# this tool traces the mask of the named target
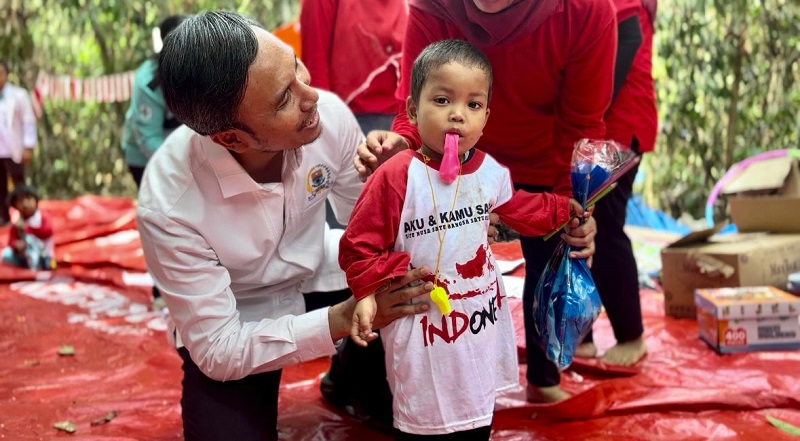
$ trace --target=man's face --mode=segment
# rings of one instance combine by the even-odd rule
[[[8,74],[7,69],[4,65],[0,63],[0,89],[2,89],[5,85],[7,81]]]
[[[259,43],[258,53],[248,72],[248,78],[243,99],[239,106],[238,121],[250,130],[233,129],[211,136],[219,143],[240,153],[250,150],[269,152],[276,152],[298,148],[317,139],[321,133],[321,127],[317,110],[318,93],[309,86],[310,77],[304,65],[299,62],[291,48],[263,29],[253,27]]]

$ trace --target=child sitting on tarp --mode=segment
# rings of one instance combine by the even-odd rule
[[[24,185],[17,185],[9,196],[9,205],[19,211],[19,218],[12,224],[9,234],[8,246],[3,249],[2,258],[3,262],[22,268],[50,270],[55,268],[55,261],[52,257],[54,248],[52,225],[48,216],[38,209],[39,198],[34,188]]]

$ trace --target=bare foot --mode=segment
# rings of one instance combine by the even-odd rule
[[[571,395],[562,389],[558,385],[547,387],[537,387],[529,384],[526,389],[527,401],[533,403],[555,403],[569,398]]]
[[[597,353],[597,348],[593,342],[585,342],[587,343],[582,343],[576,348],[574,353],[574,357],[585,358],[594,358]]]
[[[631,366],[640,360],[646,353],[646,347],[643,338],[639,337],[638,339],[623,343],[619,343],[605,352],[601,359],[607,363],[624,366]]]

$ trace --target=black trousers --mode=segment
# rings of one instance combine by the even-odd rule
[[[340,406],[354,406],[353,412],[360,418],[368,418],[372,420],[369,424],[376,423],[383,427],[390,428],[393,420],[392,407],[392,394],[386,378],[385,351],[380,339],[373,340],[367,347],[362,347],[345,338],[338,348],[331,360],[331,366],[327,374],[323,377],[321,387],[327,399]],[[341,302],[352,296],[352,292],[348,289],[334,292],[322,292],[305,295],[306,309],[309,311]]]
[[[595,240],[596,250],[593,260],[592,273],[602,302],[605,308],[617,341],[621,343],[634,340],[642,335],[643,329],[639,294],[638,273],[631,243],[623,229],[625,221],[627,201],[631,194],[634,179],[638,170],[638,165],[619,179],[617,187],[597,203],[594,214],[598,230]],[[534,292],[546,263],[558,243],[558,238],[553,238],[546,242],[541,238],[531,238],[522,236],[521,241],[522,249],[526,262],[526,275],[523,296],[524,321],[525,325],[527,369],[526,377],[529,383],[538,387],[554,386],[559,384],[560,376],[556,365],[546,358],[546,354],[538,345],[539,338],[533,323],[533,308]],[[517,187],[532,192],[550,191],[549,188],[525,186]],[[591,332],[585,341],[592,341]]]
[[[9,193],[9,189],[8,182],[10,177],[15,186],[17,185],[24,184],[25,178],[25,169],[24,165],[17,163],[12,158],[0,158],[0,226],[10,221],[9,203],[8,199]]]
[[[142,179],[145,167],[142,167],[129,165],[128,168],[135,183],[137,187],[137,192],[140,188]]]
[[[281,370],[252,375],[239,380],[222,382],[207,377],[190,358],[189,353],[184,347],[177,350],[183,361],[183,369],[184,377],[182,383],[183,390],[181,400],[184,435],[186,441],[277,441],[277,418],[278,396],[281,374]]]
[[[547,359],[545,351],[538,344],[540,337],[536,331],[533,319],[534,315],[533,307],[535,290],[546,264],[559,242],[559,238],[555,236],[547,241],[540,237],[531,237],[521,236],[520,241],[525,263],[525,281],[523,291],[523,304],[527,370],[526,377],[529,383],[539,387],[553,386],[559,383],[560,377],[558,369],[554,363]],[[547,187],[516,185],[516,188],[530,192],[551,192],[551,188]]]
[[[184,436],[187,441],[225,441],[229,440],[244,441],[270,441],[277,440],[277,418],[278,396],[281,374],[281,370],[252,375],[239,380],[222,382],[207,377],[192,360],[186,348],[181,348],[177,350],[183,361],[183,388],[181,401]],[[339,291],[316,293],[305,295],[306,309],[309,311],[341,302],[352,294],[348,289]],[[384,363],[382,355],[380,359],[371,358],[371,363],[384,370]],[[358,369],[372,369],[372,366],[361,365]],[[364,388],[369,388],[370,384],[365,384]]]
[[[643,333],[643,328],[639,290],[638,271],[630,239],[623,230],[625,222],[627,202],[632,192],[633,183],[638,169],[638,165],[619,179],[617,188],[598,202],[594,214],[597,224],[598,232],[595,240],[596,250],[591,271],[618,344],[638,339]],[[592,341],[591,332],[585,341]]]

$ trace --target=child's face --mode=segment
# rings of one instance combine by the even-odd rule
[[[478,68],[465,66],[459,63],[451,62],[431,72],[421,90],[419,104],[413,103],[411,97],[407,101],[407,109],[410,121],[417,126],[422,140],[424,152],[437,160],[443,155],[445,135],[449,133],[457,133],[459,137],[458,155],[462,155],[471,149],[480,139],[489,114],[488,103],[489,83],[486,74]]]
[[[19,211],[22,218],[26,219],[31,217],[35,212],[37,208],[37,202],[35,197],[29,196],[24,196],[18,198],[15,202],[14,208]]]

